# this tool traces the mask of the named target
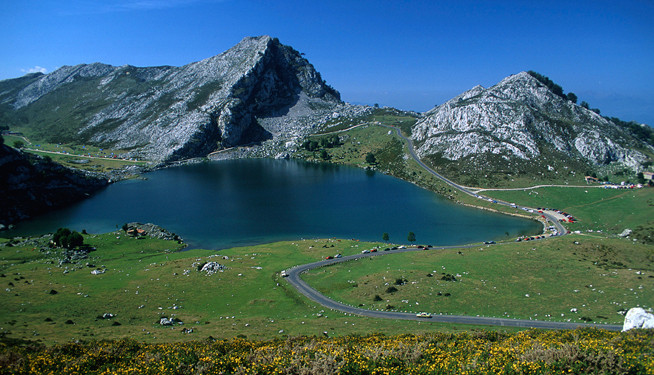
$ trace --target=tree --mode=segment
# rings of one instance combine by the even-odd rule
[[[0,146],[4,145],[4,138],[1,134],[0,137]]]
[[[370,152],[366,154],[365,161],[369,164],[375,164],[376,162],[376,157]]]
[[[407,240],[410,242],[414,242],[416,241],[416,237],[414,232],[409,232],[408,235]]]
[[[384,232],[382,237],[383,241],[384,241],[388,242],[389,240],[389,234],[386,232]]]
[[[578,98],[577,97],[574,93],[570,92],[566,95],[568,100],[574,103],[577,103]]]
[[[25,145],[23,141],[17,140],[13,142],[13,147],[19,149],[24,147]]]
[[[53,236],[53,241],[55,245],[62,247],[67,247],[68,243],[68,237],[71,233],[70,229],[66,228],[59,228],[55,233]]]
[[[640,171],[637,175],[637,177],[638,183],[642,184],[646,183],[645,182],[644,174],[641,172]]]
[[[126,223],[124,223],[122,227],[122,230],[125,232],[127,232],[129,228],[128,224]]]
[[[317,150],[319,145],[317,141],[311,140],[307,140],[303,143],[302,147],[308,151],[313,151]]]
[[[582,107],[586,109],[589,109],[589,105],[586,101],[582,101],[580,105]]]
[[[323,149],[320,154],[320,157],[324,160],[329,160],[330,158],[329,152],[328,154],[327,151]]]
[[[77,231],[73,231],[68,237],[68,248],[72,248],[82,246],[84,241],[83,236],[79,233]]]

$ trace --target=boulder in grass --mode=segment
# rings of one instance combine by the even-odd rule
[[[636,307],[637,308],[632,308],[626,313],[622,331],[625,331],[636,328],[637,329],[654,329],[654,314],[648,312],[642,308]]]

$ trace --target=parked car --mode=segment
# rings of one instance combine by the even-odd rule
[[[425,312],[421,312],[417,314],[416,313],[416,317],[423,318],[430,318],[432,317],[431,314]]]
[[[336,258],[340,258],[343,256],[341,254],[337,254],[333,257]]]
[[[334,257],[332,256],[327,256],[325,259],[327,260],[334,259]]]
[[[496,242],[494,241],[484,241],[484,244],[496,244]]]

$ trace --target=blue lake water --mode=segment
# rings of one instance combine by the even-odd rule
[[[3,233],[8,236],[54,232],[59,226],[96,233],[113,231],[127,221],[152,222],[180,235],[193,248],[221,249],[230,247],[304,238],[353,238],[369,241],[381,241],[384,232],[389,233],[391,242],[406,243],[409,230],[415,232],[418,244],[449,245],[500,239],[539,232],[542,226],[536,222],[457,205],[442,197],[396,178],[351,167],[283,160],[251,159],[201,163],[165,169],[146,174],[146,180],[130,180],[111,185],[91,198],[74,205],[18,224],[15,230]]]

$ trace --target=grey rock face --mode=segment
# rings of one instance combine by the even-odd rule
[[[613,123],[593,112],[559,97],[525,71],[505,79],[489,89],[478,86],[425,113],[424,117],[414,126],[412,136],[419,147],[417,151],[420,157],[437,154],[449,160],[458,160],[472,155],[487,154],[497,155],[507,160],[515,158],[526,160],[537,159],[546,148],[575,158],[580,157],[595,165],[616,162],[635,169],[647,159],[643,154],[632,149],[634,141]]]
[[[0,145],[0,223],[5,224],[14,223],[41,213],[84,199],[107,185],[108,181],[102,176],[70,169],[37,156],[25,153],[4,145]]]
[[[240,43],[222,54],[181,67],[164,67],[140,68],[129,66],[116,67],[100,64],[81,65],[61,68],[32,82],[10,98],[11,108],[18,113],[51,111],[57,116],[41,119],[41,127],[55,127],[64,118],[69,125],[65,130],[70,138],[108,147],[132,150],[130,155],[157,161],[167,161],[203,156],[217,149],[277,139],[292,138],[307,133],[306,125],[315,117],[326,117],[341,103],[339,93],[327,85],[309,62],[293,49],[268,36],[244,38]]]

